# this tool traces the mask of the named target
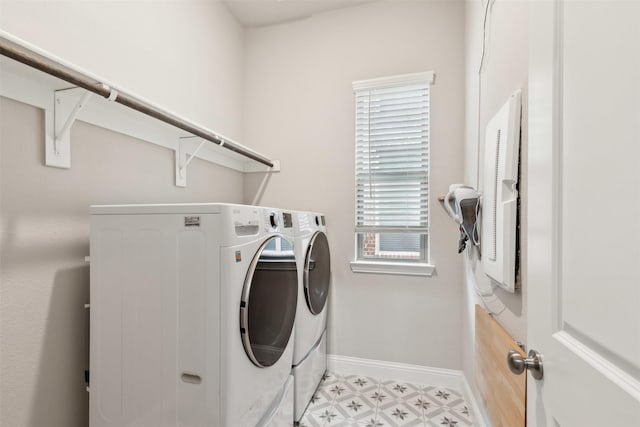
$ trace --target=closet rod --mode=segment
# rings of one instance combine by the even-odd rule
[[[164,122],[251,159],[270,167],[274,166],[272,161],[237,144],[223,138],[213,133],[131,95],[127,94],[85,74],[61,64],[41,54],[27,48],[7,38],[4,34],[0,34],[0,54],[77,86]]]

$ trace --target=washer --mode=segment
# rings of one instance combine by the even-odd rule
[[[294,245],[298,267],[299,281],[298,304],[295,327],[295,340],[293,360],[294,388],[294,411],[295,421],[299,422],[327,368],[326,333],[327,309],[331,272],[329,247],[326,235],[326,224],[324,215],[310,212],[297,212],[294,216]]]
[[[222,204],[180,204],[166,205],[92,206],[91,211],[90,422],[91,427],[116,426],[290,426],[293,415],[292,385],[293,331],[299,287],[296,261],[282,233],[282,216],[256,207]]]

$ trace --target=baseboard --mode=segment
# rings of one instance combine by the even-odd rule
[[[329,371],[339,373],[347,373],[372,377],[375,378],[386,378],[420,384],[429,384],[438,385],[460,391],[462,391],[462,385],[463,375],[461,371],[455,370],[392,362],[374,360],[335,355],[328,355],[328,365]]]

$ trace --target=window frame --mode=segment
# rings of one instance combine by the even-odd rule
[[[402,256],[402,252],[381,249],[382,237],[382,233],[376,233],[375,255],[379,254],[383,260],[385,256],[390,258]],[[418,260],[424,254],[427,261],[428,259],[428,246],[427,235],[420,235],[420,247],[418,252],[409,251],[405,251],[405,253],[417,254],[412,257]]]
[[[355,273],[389,274],[419,276],[432,276],[436,267],[431,263],[430,234],[428,230],[422,234],[417,233],[420,237],[420,258],[415,260],[405,259],[394,260],[390,257],[363,257],[365,232],[357,229],[357,219],[354,234],[354,259],[350,264],[351,270]],[[409,85],[419,83],[427,83],[429,87],[429,99],[431,99],[431,86],[433,85],[435,76],[433,71],[386,77],[352,82],[354,93],[370,89],[380,89],[389,87]],[[430,190],[427,194],[427,225],[431,216],[430,207]],[[431,108],[429,107],[428,115],[429,119],[429,126],[427,140],[427,145],[431,145],[430,135],[431,117]],[[431,181],[430,176],[431,169],[430,164],[427,170],[427,187],[429,190]],[[356,210],[357,214],[357,193],[356,195]],[[357,181],[357,174],[353,174],[356,181]],[[377,239],[376,246],[380,245]]]

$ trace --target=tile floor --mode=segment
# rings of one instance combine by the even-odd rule
[[[461,392],[437,386],[412,384],[390,380],[376,379],[363,376],[327,373],[300,423],[300,427],[350,426],[367,427],[398,427],[403,426],[454,427],[464,427],[473,425],[470,412]]]

